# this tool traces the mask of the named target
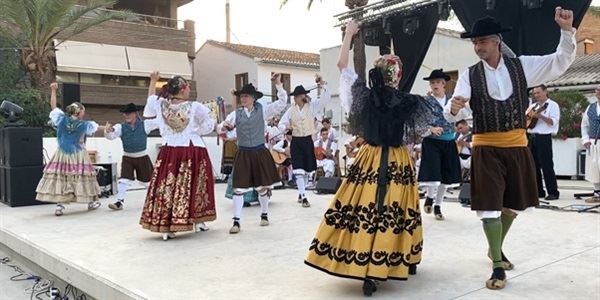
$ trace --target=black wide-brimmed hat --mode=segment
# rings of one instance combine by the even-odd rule
[[[234,90],[234,95],[239,96],[242,94],[252,95],[255,99],[259,99],[263,97],[263,93],[259,91],[258,92],[251,82],[248,84],[244,85],[241,90],[235,91]]]
[[[430,80],[439,79],[445,79],[443,80],[448,81],[450,80],[450,76],[443,72],[443,69],[434,69],[428,77],[423,78],[423,80],[430,81]]]
[[[310,91],[305,90],[305,88],[301,85],[297,86],[296,86],[294,90],[290,95],[292,96],[299,95],[305,95],[310,93]]]
[[[497,34],[499,34],[513,30],[508,27],[503,27],[498,20],[490,16],[485,17],[477,20],[473,25],[471,31],[465,32],[460,35],[462,39],[487,36]]]
[[[122,113],[130,113],[137,112],[140,110],[138,106],[137,107],[134,103],[130,103],[126,105],[122,107],[121,107],[119,111]]]

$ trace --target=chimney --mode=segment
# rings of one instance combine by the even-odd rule
[[[226,0],[225,12],[226,16],[226,42],[228,43],[232,42],[230,40],[231,31],[230,26],[230,5],[229,0]]]
[[[583,41],[584,47],[584,55],[589,55],[593,54],[594,50],[594,40],[592,39],[586,39]]]

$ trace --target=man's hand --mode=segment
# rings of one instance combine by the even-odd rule
[[[279,73],[274,73],[272,76],[271,81],[273,81],[275,85],[279,85],[282,84],[281,81],[281,74]]]
[[[114,128],[112,124],[108,122],[107,121],[104,127],[105,132],[110,133],[114,132],[115,131]]]
[[[584,143],[584,147],[589,150],[591,146],[591,141],[587,141],[589,142]]]
[[[443,132],[443,128],[439,127],[431,127],[431,129],[430,130],[432,134],[436,136],[440,136]]]
[[[567,31],[571,31],[573,28],[573,11],[564,9],[561,7],[556,7],[555,12],[555,22],[559,25],[561,29]]]
[[[464,108],[468,100],[465,98],[461,96],[455,96],[451,101],[451,111],[452,115],[456,115],[462,108]]]
[[[359,32],[360,28],[360,23],[354,20],[352,20],[346,24],[346,26],[345,33],[350,36],[354,36],[355,35]]]
[[[58,89],[58,83],[56,82],[54,82],[50,84],[50,88],[52,92],[53,90],[55,93]]]

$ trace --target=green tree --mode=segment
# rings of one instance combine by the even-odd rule
[[[581,127],[582,117],[589,103],[589,102],[582,92],[574,90],[566,90],[562,91],[550,92],[548,97],[557,102],[560,108],[560,113],[559,130],[556,137],[562,139],[581,137]]]
[[[80,33],[94,26],[115,18],[125,18],[130,13],[123,11],[115,11],[99,9],[113,5],[117,2],[113,0],[88,0],[86,6],[80,6],[78,0],[0,0],[0,34],[10,40],[18,49],[20,56],[18,60],[25,70],[30,74],[31,86],[39,91],[43,95],[42,99],[48,99],[48,85],[55,80],[56,72],[55,49],[61,43]],[[60,33],[62,41],[54,45],[54,40]]]
[[[19,63],[19,52],[13,49],[15,45],[4,38],[0,37],[0,60],[1,64],[0,73],[0,90],[1,92],[0,101],[7,100],[15,103],[24,108],[24,113],[20,118],[27,126],[34,127],[41,127],[45,129],[45,135],[51,135],[55,132],[47,125],[48,115],[50,108],[47,102],[40,101],[40,93],[29,86],[29,82],[28,75]],[[3,126],[6,121],[5,117],[0,115],[0,126]]]

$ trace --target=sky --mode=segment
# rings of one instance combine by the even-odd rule
[[[333,15],[347,11],[343,0],[315,0],[310,10],[306,10],[308,0],[288,0],[288,4],[280,8],[280,0],[230,0],[231,29],[232,33],[231,42],[236,43],[317,53],[321,49],[341,45],[341,32],[339,28],[334,28],[335,22]],[[225,41],[225,0],[196,0],[178,9],[178,19],[183,20],[187,19],[194,20],[196,25],[196,48],[200,47],[207,39]],[[463,30],[459,23],[441,22],[440,26],[458,30]],[[593,0],[592,5],[600,6],[600,0]]]

